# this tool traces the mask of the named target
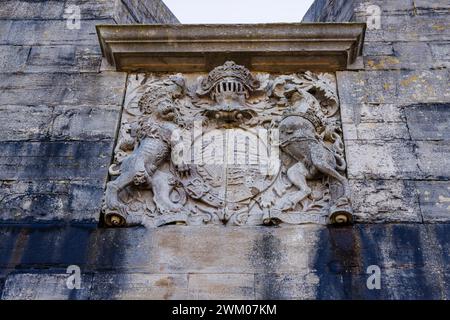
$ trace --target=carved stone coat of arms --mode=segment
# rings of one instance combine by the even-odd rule
[[[130,74],[125,103],[113,162],[109,169],[111,179],[107,184],[103,206],[104,222],[110,226],[142,225],[154,227],[170,224],[202,225],[209,224],[240,225],[264,225],[316,223],[348,223],[352,221],[352,214],[341,130],[339,108],[334,74],[316,74],[311,72],[283,75],[251,72],[246,68],[229,61],[206,74]]]

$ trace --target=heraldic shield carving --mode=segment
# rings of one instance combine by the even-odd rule
[[[130,74],[119,134],[112,164],[109,169],[111,179],[107,184],[103,206],[104,222],[109,226],[128,226],[141,224],[150,227],[172,224],[200,225],[211,224],[234,225],[264,225],[318,223],[351,223],[352,214],[341,130],[339,108],[334,75],[307,73],[284,75],[275,75],[264,73],[252,73],[246,68],[229,61],[206,74]]]

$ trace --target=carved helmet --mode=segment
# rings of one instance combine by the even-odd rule
[[[217,94],[225,92],[232,92],[244,94],[247,96],[259,87],[259,81],[255,79],[251,73],[246,67],[239,65],[232,61],[228,61],[222,65],[215,68],[209,73],[207,77],[202,80],[196,94],[200,96],[211,94],[212,99]]]

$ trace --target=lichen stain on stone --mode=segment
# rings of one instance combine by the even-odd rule
[[[400,60],[398,58],[394,57],[389,57],[385,60],[389,63],[392,64],[400,64]]]
[[[368,60],[367,63],[370,68],[377,69],[383,69],[385,67],[384,62],[383,60],[379,61],[379,63],[377,63],[373,60]]]
[[[174,287],[174,283],[173,278],[169,276],[170,277],[163,278],[155,282],[155,286],[163,288],[164,288],[168,291],[163,295],[163,299],[166,300],[170,299],[173,296],[175,288]]]
[[[388,68],[389,66],[396,65],[401,63],[399,59],[395,57],[388,57],[381,59],[377,62],[373,60],[368,60],[367,63],[370,68],[378,70]],[[388,66],[385,65],[388,64]]]
[[[415,82],[417,82],[419,79],[417,75],[413,75],[413,76],[407,78],[407,79],[400,81],[400,85],[404,86],[408,86]]]
[[[439,202],[443,203],[443,202],[447,203],[445,202],[450,202],[450,197],[446,197],[442,195],[439,195]]]
[[[434,25],[431,27],[435,30],[440,31],[444,31],[446,29],[445,26],[441,25]]]
[[[436,203],[437,206],[442,207],[443,204],[446,203],[450,203],[450,197],[446,197],[442,195],[439,195],[438,199],[439,201],[440,202]],[[450,205],[446,208],[449,212],[450,210]]]

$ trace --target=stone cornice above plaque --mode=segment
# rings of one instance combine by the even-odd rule
[[[278,24],[186,25],[181,24],[175,25],[162,24],[144,25],[97,25],[97,31],[103,55],[106,59],[117,71],[140,72],[201,72],[208,71],[228,60],[247,66],[250,70],[268,72],[296,72],[305,70],[324,71],[334,71],[358,68],[361,58],[366,25],[361,23],[276,23]]]

